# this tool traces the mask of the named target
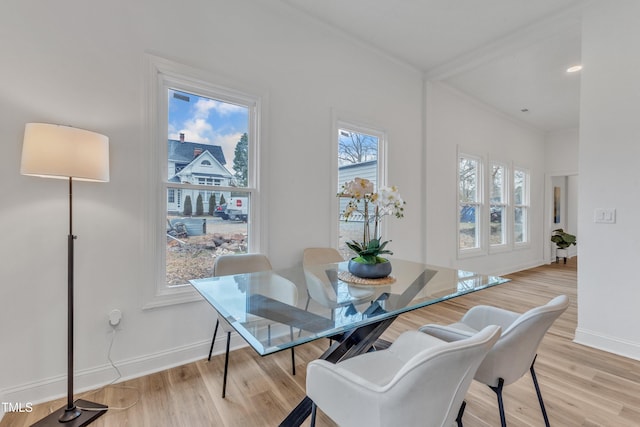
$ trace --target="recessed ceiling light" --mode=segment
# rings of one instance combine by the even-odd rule
[[[576,66],[572,66],[567,69],[566,72],[571,73],[579,72],[584,67],[581,65],[574,65]]]

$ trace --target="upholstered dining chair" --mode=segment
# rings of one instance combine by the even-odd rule
[[[567,296],[561,295],[552,299],[545,305],[533,308],[522,314],[495,307],[482,305],[473,307],[465,314],[459,322],[445,326],[431,324],[421,327],[419,331],[450,342],[467,338],[488,325],[498,325],[502,327],[501,337],[486,357],[475,374],[476,380],[487,385],[496,393],[502,426],[506,427],[506,421],[502,393],[503,387],[517,381],[529,370],[531,374],[546,427],[550,425],[534,368],[537,349],[547,331],[558,317],[568,308],[569,300]]]
[[[475,372],[487,353],[500,336],[500,327],[492,325],[465,340],[449,343],[416,331],[406,331],[387,349],[359,355],[334,364],[324,360],[314,360],[307,365],[306,394],[313,401],[311,425],[315,425],[316,412],[318,407],[341,427],[378,426],[405,426],[436,427],[462,425],[463,401]]]
[[[272,266],[267,256],[260,254],[234,254],[232,255],[223,255],[216,258],[213,271],[214,276],[219,276],[250,273],[272,270]],[[227,335],[223,381],[222,397],[225,398],[226,394],[226,389],[228,365],[231,333],[233,332],[233,327],[222,317],[218,313],[208,358],[210,362],[219,325]],[[292,374],[295,375],[295,354],[292,346],[291,350],[292,370]],[[297,300],[297,289],[296,292],[291,299]],[[295,301],[282,301],[284,302],[295,303]],[[275,299],[283,299],[276,296]],[[285,283],[289,281],[283,280]],[[296,286],[291,284],[294,288]]]
[[[345,299],[341,300],[336,292],[338,280],[337,272],[333,270],[326,271],[317,267],[326,264],[335,263],[344,261],[344,259],[338,250],[334,248],[324,247],[314,247],[304,249],[303,254],[303,265],[305,269],[305,278],[307,286],[307,298],[305,310],[308,309],[311,299],[330,309],[333,319],[333,309],[351,304],[358,305],[371,301],[375,291],[365,288],[348,287],[348,295]]]

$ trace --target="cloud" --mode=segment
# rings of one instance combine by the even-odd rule
[[[232,104],[211,99],[200,98],[195,105],[195,111],[196,117],[208,117],[211,110],[215,110],[220,116],[225,116],[229,115],[233,113],[242,112],[246,110],[246,108],[238,105]]]
[[[238,142],[242,138],[242,133],[233,133],[221,135],[217,135],[213,143],[213,144],[221,146],[227,163],[227,168],[232,171],[233,165],[233,161],[235,152],[235,148]]]
[[[221,146],[227,163],[226,167],[233,172],[232,168],[235,148],[243,133],[232,127],[232,119],[219,120],[218,118],[240,113],[247,114],[247,107],[242,106],[207,98],[197,98],[196,102],[188,107],[187,117],[183,121],[169,124],[169,138],[178,140],[183,132],[186,141]],[[220,123],[214,128],[215,123]]]

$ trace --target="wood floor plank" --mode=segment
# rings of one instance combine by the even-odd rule
[[[552,264],[512,274],[510,283],[401,315],[384,334],[382,338],[392,341],[404,331],[413,330],[426,323],[448,323],[458,320],[466,310],[477,304],[494,305],[521,312],[545,303],[556,295],[565,294],[570,298],[570,307],[553,325],[541,343],[536,364],[536,370],[552,427],[640,427],[640,362],[573,343],[577,314],[576,298],[577,258],[571,258],[567,264]],[[328,340],[320,340],[296,348],[296,376],[291,375],[291,353],[285,351],[262,358],[248,347],[233,351],[230,356],[227,398],[221,399],[224,354],[216,354],[209,363],[206,359],[190,364],[121,383],[136,389],[109,388],[87,397],[114,407],[126,407],[140,394],[139,402],[128,410],[111,410],[91,426],[179,427],[202,426],[241,427],[277,425],[304,396],[307,363],[322,354],[329,345]],[[509,427],[542,426],[543,421],[531,378],[529,374],[504,389],[505,405]],[[488,387],[474,382],[469,390],[464,420],[465,427],[492,427],[500,425],[495,394]],[[65,399],[34,406],[33,413],[8,413],[0,423],[0,427],[25,427],[65,404]],[[318,411],[317,426],[336,426],[326,415]]]

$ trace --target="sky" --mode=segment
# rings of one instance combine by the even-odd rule
[[[185,141],[216,145],[221,146],[227,162],[226,167],[233,173],[233,162],[235,146],[240,139],[243,133],[248,132],[249,111],[246,107],[169,89],[168,107],[169,111],[168,122],[168,138],[178,140],[180,133],[185,133]]]

